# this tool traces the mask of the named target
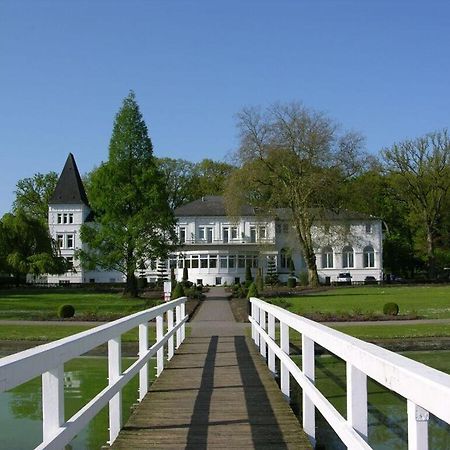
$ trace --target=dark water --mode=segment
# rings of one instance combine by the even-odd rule
[[[41,392],[40,377],[9,391],[0,395],[0,449],[21,450],[33,448],[42,441]],[[376,449],[407,449],[407,428],[406,401],[374,382],[368,382],[369,421],[369,444]],[[107,358],[76,358],[65,365],[65,406],[67,419],[97,394],[107,383]],[[337,358],[326,356],[318,356],[316,363],[316,385],[340,412],[345,414],[346,405],[345,388],[345,363]],[[108,417],[106,408],[65,448],[70,449],[98,449],[108,441]],[[429,428],[430,448],[440,450],[450,449],[450,426],[431,416]],[[450,351],[434,351],[432,352],[407,352],[405,355],[450,374]],[[341,449],[345,448],[333,431],[317,412],[317,440],[318,448],[327,449]],[[123,417],[125,423],[130,413],[130,407],[136,402],[139,378],[135,377],[126,387],[123,392]],[[298,399],[301,406],[301,391],[293,385],[293,398]],[[134,361],[130,358],[124,358],[123,363],[124,369]],[[150,367],[155,364],[151,360]],[[153,369],[150,377],[154,377]]]
[[[42,421],[41,378],[38,377],[10,391],[0,394],[0,425],[1,429],[0,442],[0,449],[16,450],[33,449],[42,442]],[[81,408],[107,385],[107,358],[95,357],[81,357],[72,360],[65,364],[65,408],[66,420]],[[65,449],[98,449],[108,441],[108,407],[105,407],[75,439]],[[136,375],[123,390],[123,418],[124,422],[129,418],[131,405],[136,402],[138,394],[138,378]],[[135,360],[131,358],[123,358],[122,368],[126,368]],[[148,365],[153,366],[153,361]]]
[[[377,383],[368,379],[368,404],[369,444],[375,449],[382,450],[407,449],[407,419],[406,400]],[[324,355],[316,357],[316,386],[342,415],[346,416],[346,369],[345,362],[334,356]],[[434,450],[443,450],[450,449],[450,426],[430,414],[429,429],[429,449]],[[346,448],[322,416],[316,410],[316,430],[317,448],[338,450]],[[404,352],[403,355],[421,362],[446,373],[450,373],[450,351],[436,351],[422,352]],[[301,390],[294,381],[292,385],[293,409],[301,419]]]

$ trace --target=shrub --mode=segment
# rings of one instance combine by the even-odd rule
[[[300,285],[303,286],[308,286],[309,283],[308,274],[306,271],[302,271],[304,272],[300,272],[299,277],[300,281]]]
[[[397,316],[399,312],[399,305],[393,302],[389,302],[385,304],[383,308],[383,314],[387,315],[396,316]]]
[[[253,282],[253,278],[250,266],[247,266],[246,268],[246,272],[245,279],[246,283],[251,282],[249,283]]]
[[[185,296],[184,288],[183,287],[181,283],[176,283],[176,284],[172,292],[171,298],[174,299],[176,299]]]
[[[70,318],[74,316],[75,312],[75,308],[71,305],[65,304],[67,305],[61,305],[58,309],[58,317],[63,318]]]
[[[145,277],[143,278],[138,278],[138,288],[141,289],[145,289],[147,287],[148,283],[146,278]]]
[[[255,283],[251,283],[251,285],[250,285],[246,296],[247,298],[254,297],[258,297],[259,294],[258,293],[257,287]]]
[[[292,288],[296,287],[296,279],[292,277],[289,277],[287,281],[287,286],[288,288]]]

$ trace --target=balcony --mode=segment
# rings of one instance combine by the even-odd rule
[[[183,242],[180,242],[180,245],[188,246],[193,245],[207,246],[238,245],[249,245],[253,246],[264,245],[275,245],[275,238],[253,239],[249,237],[243,237],[238,239],[230,239],[226,240],[222,239],[201,239],[197,238],[191,239],[187,239]]]

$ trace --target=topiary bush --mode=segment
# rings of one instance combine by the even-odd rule
[[[289,277],[287,281],[287,286],[288,288],[292,288],[296,287],[296,279],[292,277]]]
[[[65,305],[61,305],[58,309],[58,317],[61,318],[69,318],[73,317],[75,313],[75,308],[71,305],[67,304]]]
[[[387,315],[396,316],[397,316],[399,312],[399,305],[393,302],[387,302],[383,307],[383,314]]]
[[[173,299],[177,299],[181,297],[184,297],[185,295],[184,289],[181,283],[176,283],[176,284],[172,292],[171,298]]]
[[[256,284],[253,281],[249,287],[246,298],[248,299],[251,297],[258,297],[258,292]]]

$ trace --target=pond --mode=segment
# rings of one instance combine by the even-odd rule
[[[368,413],[369,443],[373,448],[378,450],[407,449],[407,421],[406,400],[377,383],[368,379]],[[344,361],[334,356],[326,355],[316,356],[316,386],[344,417],[346,412],[346,367]],[[408,351],[401,354],[415,360],[447,373],[450,373],[450,351]],[[327,449],[340,450],[346,448],[319,412],[316,411],[316,429],[317,449]],[[450,426],[430,414],[429,429],[429,449],[450,449]],[[292,406],[301,421],[301,390],[295,382],[291,382],[292,396]]]
[[[0,421],[2,432],[0,439],[0,449],[21,450],[35,448],[42,441],[41,385],[39,377],[10,391],[0,394]],[[380,450],[407,449],[407,428],[406,401],[374,382],[368,381],[369,421],[369,442],[372,447]],[[100,357],[80,357],[65,364],[65,399],[66,419],[83,406],[107,385],[107,359]],[[345,364],[337,358],[325,355],[316,357],[316,385],[341,413],[345,413],[346,406],[345,389]],[[108,441],[108,412],[106,407],[65,449],[98,449]],[[405,355],[450,374],[450,351],[433,351],[431,352],[404,352]],[[431,449],[450,449],[450,426],[431,416],[429,431]],[[345,448],[327,423],[317,414],[317,448],[339,450]],[[138,384],[137,376],[123,389],[123,418],[125,423],[137,398]],[[301,393],[292,382],[293,398],[301,401]],[[123,358],[123,368],[128,367],[135,359]],[[292,407],[301,415],[296,402]],[[150,377],[155,377],[153,368]],[[153,359],[149,366],[154,366]]]

